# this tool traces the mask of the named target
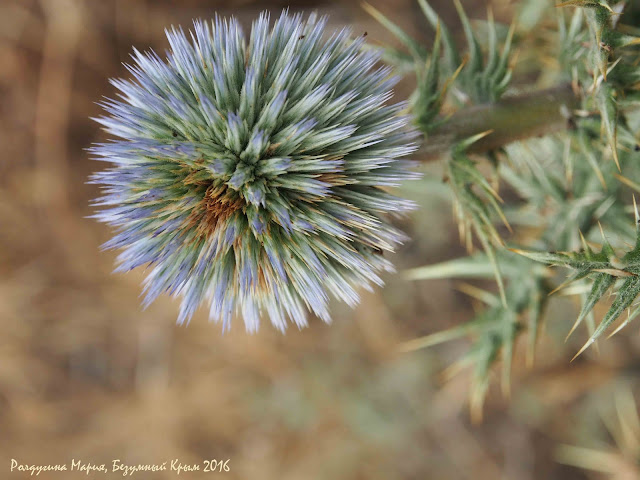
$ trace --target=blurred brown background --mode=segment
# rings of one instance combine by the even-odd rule
[[[8,473],[12,457],[22,464],[69,464],[73,458],[93,463],[159,464],[174,458],[201,465],[205,459],[229,459],[230,472],[217,475],[235,479],[591,479],[579,470],[555,462],[557,443],[579,443],[584,413],[592,401],[589,392],[608,387],[629,370],[637,340],[622,336],[570,366],[571,350],[561,344],[571,319],[549,326],[534,370],[522,366],[523,348],[515,351],[513,397],[507,402],[492,383],[483,424],[471,425],[467,411],[468,375],[463,374],[444,384],[440,373],[470,347],[463,341],[426,351],[398,355],[397,346],[402,341],[460,324],[473,314],[472,304],[451,281],[409,283],[398,275],[387,276],[387,288],[364,294],[360,307],[353,311],[337,303],[333,305],[334,324],[328,327],[316,319],[302,332],[292,326],[284,337],[265,323],[258,334],[249,337],[238,322],[224,336],[219,325],[207,323],[206,312],[199,312],[188,327],[176,327],[177,301],[163,297],[144,312],[139,305],[143,271],[111,275],[116,252],[101,252],[98,247],[111,236],[108,228],[84,217],[92,213],[87,202],[98,195],[97,187],[85,184],[89,174],[105,165],[90,161],[84,148],[107,137],[89,117],[101,114],[96,102],[115,93],[107,78],[127,75],[124,66],[132,47],[162,51],[168,47],[162,30],[173,23],[188,26],[193,18],[236,14],[247,28],[261,9],[317,10],[331,14],[331,26],[353,25],[355,31],[367,31],[372,44],[398,43],[362,10],[359,1],[201,0],[175,1],[75,0],[0,0],[0,478],[28,478],[28,474]],[[407,187],[407,194],[420,202],[422,208],[403,226],[414,238],[394,259],[401,270],[461,255],[449,204],[420,184]],[[414,0],[369,0],[416,38],[426,42],[432,37]],[[455,30],[460,26],[449,0],[430,1]],[[485,1],[462,1],[472,18],[486,18]],[[498,18],[509,19],[515,6],[506,0],[493,2]],[[137,473],[135,478],[176,478],[176,473]],[[408,78],[398,89],[397,98],[406,99],[413,82]],[[69,473],[44,473],[39,478],[77,478]],[[207,478],[213,474],[183,473],[182,478]],[[438,166],[429,166],[431,174],[438,175]]]

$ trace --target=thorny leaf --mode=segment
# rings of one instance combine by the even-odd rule
[[[599,252],[595,252],[585,243],[585,248],[580,252],[538,252],[518,250],[513,251],[533,260],[553,266],[561,266],[575,271],[569,281],[574,281],[588,276],[593,279],[593,285],[584,303],[580,313],[570,333],[577,327],[614,285],[618,279],[623,279],[623,283],[617,291],[615,300],[592,335],[576,356],[580,354],[617,320],[624,311],[631,306],[640,293],[640,235],[638,235],[636,245],[621,258],[617,257],[611,245],[605,240],[602,248]]]

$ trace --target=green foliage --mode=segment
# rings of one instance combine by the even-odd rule
[[[474,344],[467,354],[454,365],[451,371],[455,372],[466,366],[473,368],[473,380],[471,399],[472,413],[477,419],[481,414],[482,404],[487,390],[490,368],[498,358],[502,358],[502,385],[504,393],[509,391],[510,372],[514,346],[517,335],[526,329],[530,332],[527,350],[528,361],[532,363],[535,353],[535,346],[543,317],[542,315],[551,287],[546,278],[545,269],[534,264],[525,258],[501,249],[497,255],[502,274],[511,286],[505,291],[505,302],[490,292],[468,286],[462,289],[488,306],[482,310],[470,321],[458,327],[411,341],[402,346],[405,351],[427,347],[469,335],[475,337]],[[490,279],[494,273],[496,258],[482,252],[466,258],[456,259],[439,264],[409,270],[406,274],[409,279],[418,280],[452,277],[472,279]]]
[[[509,66],[509,61],[514,31],[513,25],[510,30],[501,52],[499,51],[496,28],[493,16],[489,11],[488,28],[488,37],[487,58],[484,57],[478,40],[459,0],[455,0],[454,3],[461,19],[469,51],[467,63],[463,69],[459,78],[458,85],[462,91],[472,103],[484,103],[498,100],[505,92],[511,79],[511,70]]]
[[[575,0],[558,5],[584,7],[576,9],[568,28],[564,24],[564,20],[560,21],[561,45],[560,60],[569,72],[575,88],[580,91],[584,111],[588,112],[595,111],[599,112],[602,130],[606,136],[613,157],[619,168],[618,142],[617,138],[620,124],[620,109],[634,100],[638,96],[635,90],[640,72],[637,65],[637,50],[632,48],[640,43],[640,38],[616,30],[621,13],[613,8],[614,4],[603,1]]]
[[[507,306],[506,301],[503,282],[496,256],[496,246],[502,246],[502,240],[492,220],[492,213],[502,218],[506,226],[510,227],[502,211],[500,204],[502,200],[496,191],[478,169],[475,163],[465,152],[467,147],[484,135],[480,134],[456,145],[453,149],[450,157],[447,162],[447,169],[450,185],[456,201],[456,213],[461,238],[467,246],[467,250],[472,251],[473,243],[471,234],[472,230],[476,235],[492,264],[503,305]]]
[[[452,75],[458,69],[461,64],[461,62],[457,47],[453,38],[447,26],[440,21],[439,17],[433,8],[428,4],[426,0],[418,0],[419,5],[427,20],[434,29],[442,32],[443,43],[444,47],[444,57],[448,75]]]
[[[567,267],[576,271],[567,283],[590,276],[593,281],[592,288],[570,333],[582,322],[595,306],[615,284],[617,280],[622,280],[622,285],[618,288],[615,299],[595,331],[584,346],[576,356],[580,354],[589,346],[621,316],[633,303],[640,293],[640,231],[636,241],[635,247],[619,259],[608,241],[604,238],[604,244],[599,252],[594,252],[588,244],[584,241],[584,249],[580,252],[541,252],[521,251],[517,252],[533,260],[550,265]],[[622,323],[615,333],[628,324],[640,311],[636,310]],[[636,215],[636,224],[639,216]]]
[[[453,277],[477,279],[496,278],[498,295],[469,285],[463,289],[486,305],[472,320],[455,328],[406,343],[402,348],[412,350],[468,336],[474,341],[467,355],[458,362],[453,371],[464,365],[473,367],[472,405],[477,414],[489,384],[489,374],[495,361],[502,360],[503,391],[508,391],[509,371],[515,340],[521,332],[528,331],[527,359],[531,362],[547,303],[555,297],[548,294],[572,284],[565,293],[577,293],[582,305],[575,323],[567,328],[570,333],[586,322],[591,335],[580,354],[630,308],[640,293],[640,238],[629,219],[631,190],[640,191],[640,164],[635,130],[640,129],[640,68],[639,59],[640,29],[634,26],[632,14],[639,15],[629,3],[598,0],[574,0],[541,8],[540,2],[525,2],[522,12],[533,11],[543,28],[526,22],[522,35],[513,24],[503,36],[506,27],[496,25],[490,12],[486,23],[487,41],[484,46],[458,0],[454,1],[462,23],[468,53],[461,55],[450,34],[426,0],[417,0],[426,18],[437,34],[431,52],[416,44],[377,11],[374,15],[406,44],[418,82],[411,104],[417,126],[424,132],[427,146],[434,133],[446,130],[454,108],[464,113],[469,104],[492,104],[513,92],[536,90],[542,88],[531,81],[532,69],[538,68],[540,81],[570,84],[579,108],[563,110],[566,125],[539,138],[524,139],[480,154],[472,154],[473,146],[491,132],[491,124],[465,139],[452,141],[444,157],[447,186],[451,189],[462,240],[470,252],[476,240],[485,251],[441,264],[415,268],[406,273],[411,280]],[[534,57],[539,64],[527,65],[521,78],[510,53],[524,37],[530,46],[534,35],[541,35],[539,44],[550,46],[557,61],[551,62],[544,56]],[[593,308],[612,294],[616,295],[603,319],[596,321]],[[567,281],[558,280],[556,271],[542,265],[566,267],[574,271]],[[638,307],[620,325],[617,332],[640,312]],[[591,247],[601,240],[603,230],[612,241],[604,240],[600,248]],[[549,33],[555,22],[556,33]]]
[[[437,31],[432,53],[428,58],[423,69],[416,69],[417,81],[416,91],[412,99],[412,108],[415,113],[415,122],[420,127],[423,132],[427,132],[441,124],[436,119],[440,111],[446,91],[447,86],[441,88],[439,74],[440,73],[439,58],[441,51],[441,32],[439,28]]]
[[[389,47],[385,48],[385,59],[405,72],[410,70],[412,63],[418,82],[411,103],[417,125],[427,134],[440,124],[438,116],[450,90],[454,91],[456,98],[466,104],[470,103],[479,104],[498,100],[506,91],[511,79],[510,61],[515,28],[510,28],[505,42],[501,49],[498,43],[497,27],[490,11],[488,17],[488,38],[486,56],[482,50],[481,45],[459,0],[454,2],[464,28],[469,54],[461,60],[459,49],[450,32],[426,0],[417,0],[428,22],[436,32],[434,44],[430,53],[409,36],[404,31],[375,8],[365,3],[364,8],[397,38],[403,43],[408,53]]]

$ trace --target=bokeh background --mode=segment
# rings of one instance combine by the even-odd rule
[[[367,32],[370,43],[398,45],[394,38],[362,10],[359,0],[183,0],[0,0],[0,478],[28,478],[9,469],[12,457],[22,464],[69,464],[73,458],[93,463],[160,464],[171,459],[200,464],[206,459],[229,459],[230,472],[214,475],[232,479],[542,479],[637,478],[638,441],[632,391],[640,344],[632,328],[569,364],[585,333],[565,345],[563,341],[575,313],[569,300],[556,309],[540,342],[537,364],[527,370],[521,344],[516,351],[511,399],[506,399],[492,381],[482,424],[472,424],[468,411],[469,376],[465,371],[445,382],[442,372],[470,347],[464,340],[425,351],[398,353],[401,342],[461,324],[472,316],[474,305],[454,281],[409,282],[400,275],[387,275],[387,287],[363,294],[361,305],[353,311],[335,302],[331,327],[314,318],[306,330],[291,327],[285,336],[265,324],[257,335],[247,335],[238,321],[225,335],[199,311],[189,326],[176,326],[177,301],[164,296],[144,311],[139,307],[143,269],[127,274],[111,274],[116,252],[100,252],[100,245],[110,237],[109,228],[84,217],[93,213],[88,202],[99,194],[95,186],[86,184],[87,176],[104,165],[91,161],[84,148],[107,137],[90,118],[101,113],[95,102],[115,94],[107,78],[127,75],[124,67],[132,48],[163,50],[168,46],[162,31],[171,24],[188,26],[193,18],[235,14],[248,30],[251,20],[265,7],[277,14],[283,7],[331,14],[331,26],[352,25],[355,32]],[[401,225],[413,239],[393,257],[400,270],[462,256],[450,205],[436,181],[407,185],[405,193],[419,202],[421,208]],[[369,0],[421,42],[433,37],[414,0]],[[497,18],[506,22],[519,13],[519,2],[496,0],[492,5]],[[450,0],[430,1],[457,33],[460,24]],[[486,0],[462,0],[471,18],[486,19]],[[596,474],[563,464],[590,461],[610,473]],[[406,99],[415,80],[409,77],[398,86],[396,99]],[[136,478],[176,478],[176,473],[137,473]],[[84,478],[88,476],[48,472],[39,478]],[[424,167],[430,179],[442,176],[437,163]],[[185,478],[207,478],[213,474],[182,474]]]

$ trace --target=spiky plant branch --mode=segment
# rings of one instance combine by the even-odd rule
[[[548,295],[573,282],[580,282],[582,310],[574,327],[586,320],[591,337],[581,352],[595,341],[640,295],[635,262],[640,238],[634,230],[625,205],[630,197],[627,186],[640,191],[636,177],[640,172],[634,152],[640,148],[629,124],[635,121],[640,97],[640,67],[637,61],[638,32],[620,21],[625,1],[573,0],[551,7],[549,14],[557,17],[557,34],[546,56],[555,55],[555,76],[549,58],[537,65],[557,87],[541,91],[526,85],[511,89],[513,64],[512,46],[518,43],[518,33],[512,24],[501,43],[490,11],[486,25],[488,34],[484,49],[459,0],[454,1],[462,22],[468,53],[462,58],[450,34],[426,0],[416,0],[436,33],[432,51],[417,44],[371,6],[365,7],[407,46],[410,55],[388,48],[386,57],[404,71],[414,70],[419,84],[410,101],[416,124],[424,135],[423,154],[426,159],[444,159],[463,241],[471,252],[476,238],[485,253],[441,264],[414,269],[406,274],[413,280],[456,276],[497,279],[499,297],[474,287],[466,291],[488,305],[472,321],[455,329],[408,342],[402,348],[408,351],[466,335],[475,336],[474,345],[462,363],[475,369],[472,408],[479,416],[491,365],[501,357],[503,364],[503,389],[508,392],[508,372],[516,338],[521,331],[529,330],[528,360],[532,360]],[[605,239],[601,252],[595,253],[588,242],[596,243],[602,229],[635,246],[627,255],[617,255]],[[592,308],[611,290],[617,295],[604,319],[596,326]],[[569,283],[558,280],[552,271],[535,266],[534,261],[578,269]],[[505,204],[499,193],[500,187],[519,199]],[[639,313],[634,310],[620,328]],[[569,252],[582,248],[582,253],[560,254],[555,252]],[[505,249],[507,243],[518,248]]]

